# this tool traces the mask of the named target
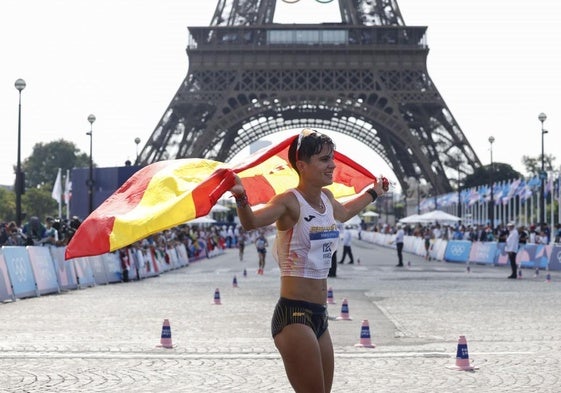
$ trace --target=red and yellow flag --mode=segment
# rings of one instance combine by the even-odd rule
[[[195,218],[207,215],[218,199],[234,185],[236,174],[240,177],[245,188],[251,205],[255,205],[268,202],[273,196],[297,185],[298,177],[296,173],[290,166],[288,159],[288,149],[295,136],[291,136],[284,141],[255,153],[237,165],[230,165],[216,161],[204,159],[181,159],[156,162],[141,169],[125,182],[122,186],[83,221],[66,248],[65,259],[97,255],[117,250],[160,231],[185,223]],[[354,195],[378,180],[369,171],[344,155],[336,151],[334,157],[336,168],[334,175],[334,182],[329,188],[336,198]]]

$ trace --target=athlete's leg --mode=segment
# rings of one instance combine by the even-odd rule
[[[327,393],[331,392],[332,385],[334,372],[334,359],[333,346],[329,331],[327,329],[322,336],[318,339],[323,367],[324,382],[325,392]]]
[[[321,355],[325,352],[328,357],[329,355],[325,347],[330,340],[326,332],[322,337],[327,336],[322,341],[321,346],[312,329],[304,324],[295,323],[284,327],[281,332],[275,336],[274,341],[282,357],[288,379],[296,393],[324,393],[329,392],[325,388],[324,362]],[[330,379],[332,379],[332,370],[331,375]]]

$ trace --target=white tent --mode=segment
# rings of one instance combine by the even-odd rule
[[[368,211],[366,212],[362,214],[361,213],[361,217],[379,217],[379,214],[375,212],[371,211]]]
[[[227,207],[219,204],[215,204],[211,209],[212,214],[213,213],[224,212],[228,212],[231,210]]]
[[[204,216],[193,219],[187,222],[189,224],[209,224],[216,223],[216,220],[213,219],[208,216]]]
[[[440,210],[436,210],[423,214],[418,217],[419,222],[428,223],[436,222],[443,223],[456,223],[462,219],[458,217],[450,214]]]
[[[354,225],[359,226],[361,223],[361,221],[359,217],[355,215],[350,219],[344,223],[345,226],[350,225]]]
[[[420,218],[419,220],[420,215],[416,214],[414,214],[403,218],[399,220],[400,223],[409,224],[413,224],[421,222]]]

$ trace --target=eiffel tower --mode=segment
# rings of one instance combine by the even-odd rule
[[[144,165],[161,160],[180,158],[206,158],[227,162],[244,148],[267,135],[290,129],[311,128],[329,130],[347,135],[365,144],[380,156],[392,169],[403,189],[407,190],[407,178],[423,179],[432,186],[433,195],[453,191],[450,181],[456,173],[471,174],[481,163],[428,74],[426,61],[429,50],[426,39],[426,26],[406,26],[396,0],[338,0],[342,23],[302,24],[273,24],[276,0],[219,0],[209,27],[188,27],[190,35],[187,50],[189,65],[188,73],[137,159],[136,165]]]

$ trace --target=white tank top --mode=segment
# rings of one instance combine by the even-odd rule
[[[296,197],[300,206],[300,213],[298,221],[291,229],[284,231],[278,231],[273,246],[272,254],[277,261],[281,271],[281,276],[290,276],[317,279],[326,279],[331,265],[332,254],[338,249],[339,233],[333,213],[333,208],[327,196],[322,191],[321,198],[325,208],[325,212],[321,213],[317,211],[308,204],[297,189],[290,190]]]

